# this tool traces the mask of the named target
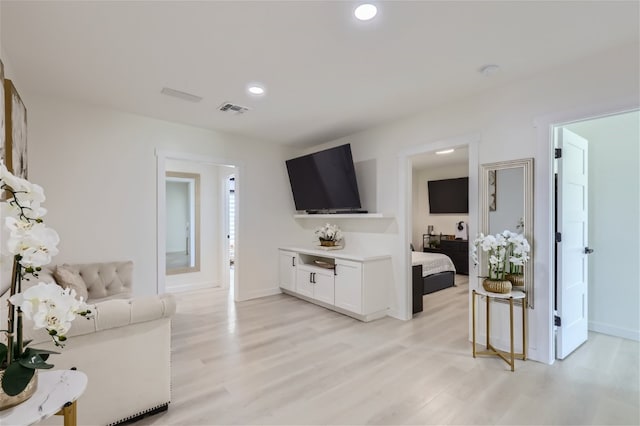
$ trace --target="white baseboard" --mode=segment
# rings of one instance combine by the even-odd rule
[[[249,291],[239,291],[237,299],[239,301],[244,301],[263,297],[281,294],[281,291],[279,287],[273,287],[275,288],[261,289]]]
[[[194,290],[197,290],[209,288],[220,287],[218,284],[211,282],[203,282],[201,283],[179,284],[170,286],[166,286],[165,290],[168,293],[176,293]]]
[[[600,333],[614,336],[632,340],[636,341],[640,341],[640,331],[636,330],[628,329],[598,322],[589,321],[588,326],[589,330]]]

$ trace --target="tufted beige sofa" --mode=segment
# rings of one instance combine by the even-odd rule
[[[86,373],[89,379],[87,388],[78,402],[78,425],[107,425],[120,423],[149,413],[165,410],[170,402],[170,376],[171,318],[175,312],[175,301],[171,295],[132,297],[132,261],[73,265],[85,282],[88,290],[88,303],[96,305],[96,315],[93,319],[77,318],[67,335],[68,339],[63,349],[55,348],[49,336],[42,330],[32,330],[31,324],[25,324],[24,331],[27,338],[33,339],[31,345],[61,352],[49,358],[55,369],[66,369],[74,367]],[[32,279],[31,285],[36,282],[55,282],[53,275],[56,266],[50,266],[43,269],[37,281]],[[41,424],[59,424],[61,419],[53,417]],[[29,282],[23,284],[23,289],[29,286]]]

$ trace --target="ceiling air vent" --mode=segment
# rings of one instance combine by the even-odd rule
[[[249,111],[249,108],[242,106],[234,104],[228,102],[224,102],[219,106],[219,110],[224,112],[228,112],[236,114],[241,114],[247,111]]]

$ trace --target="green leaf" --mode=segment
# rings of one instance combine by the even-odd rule
[[[32,369],[50,369],[54,365],[46,363],[44,359],[38,354],[31,354],[28,356],[23,356],[16,362],[24,367]]]
[[[25,355],[35,354],[39,355],[46,354],[59,354],[59,352],[57,352],[49,350],[34,348],[26,348],[24,352]]]
[[[7,367],[4,373],[2,381],[2,387],[5,393],[10,396],[15,396],[25,389],[35,372],[33,369],[24,367],[20,363],[14,362]]]

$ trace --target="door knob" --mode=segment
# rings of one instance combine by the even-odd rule
[[[588,248],[590,247],[585,247],[584,249],[584,253],[586,254],[590,254],[594,252],[594,249]]]

